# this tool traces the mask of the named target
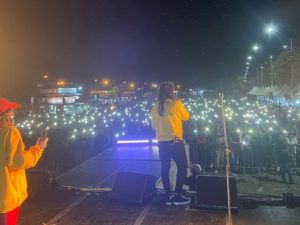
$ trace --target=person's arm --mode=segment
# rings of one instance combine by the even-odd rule
[[[189,118],[189,113],[186,109],[184,105],[183,105],[181,101],[177,101],[178,106],[178,110],[182,120],[187,121]]]
[[[44,142],[38,141],[37,144],[31,147],[27,150],[25,150],[25,147],[21,137],[21,135],[17,128],[12,127],[14,128],[11,128],[6,137],[5,143],[6,149],[6,163],[8,168],[13,170],[30,168],[35,166],[42,155],[43,151],[43,148],[45,148],[48,141]]]

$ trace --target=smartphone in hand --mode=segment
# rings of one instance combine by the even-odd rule
[[[46,129],[43,129],[41,132],[41,138],[46,138],[48,135],[48,133]]]
[[[38,137],[37,144],[38,145],[43,149],[46,148],[48,142],[47,131],[48,130],[42,130],[41,135],[41,136],[39,139]]]

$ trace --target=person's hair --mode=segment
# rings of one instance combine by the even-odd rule
[[[158,112],[160,116],[163,116],[165,110],[164,108],[164,104],[166,99],[176,99],[176,96],[174,92],[174,87],[172,83],[170,82],[165,82],[161,84],[159,89],[158,100],[159,105],[158,106]]]
[[[4,127],[5,126],[12,126],[13,124],[13,122],[12,117],[11,119],[8,113],[10,111],[6,111],[8,112],[5,112],[1,114],[0,115],[0,128]]]

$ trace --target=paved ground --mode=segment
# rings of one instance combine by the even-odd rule
[[[122,203],[112,202],[109,199],[110,190],[115,180],[117,174],[121,171],[133,171],[153,174],[158,180],[160,172],[160,164],[157,149],[144,146],[137,147],[123,147],[113,148],[98,155],[85,162],[76,168],[57,178],[61,186],[66,188],[52,189],[43,191],[40,196],[35,196],[35,199],[27,201],[23,206],[21,210],[19,225],[39,225],[43,224],[52,225],[97,225],[106,224],[119,225],[123,224],[144,225],[157,224],[162,225],[173,224],[184,224],[214,225],[225,224],[226,212],[218,211],[207,211],[195,209],[192,204],[188,206],[180,207],[167,207],[162,204],[161,197],[158,193],[155,199],[150,203],[144,206],[140,206]],[[284,224],[291,225],[299,225],[300,217],[300,208],[288,208],[284,206],[260,206],[254,209],[247,209],[240,205],[239,212],[233,215],[233,224],[241,225],[264,224],[280,225]],[[279,176],[268,176],[255,177],[251,176],[238,176],[237,180],[239,193],[263,194],[280,195],[284,192],[294,193],[295,196],[300,196],[300,184],[298,176],[295,180],[295,184],[289,187],[280,183]]]

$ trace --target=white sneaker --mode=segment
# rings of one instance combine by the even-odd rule
[[[195,164],[195,167],[201,172],[202,172],[202,168],[200,164]]]
[[[185,195],[179,194],[175,194],[173,201],[173,204],[178,206],[179,205],[186,205],[190,203],[191,202],[191,198],[187,197],[183,196]]]

